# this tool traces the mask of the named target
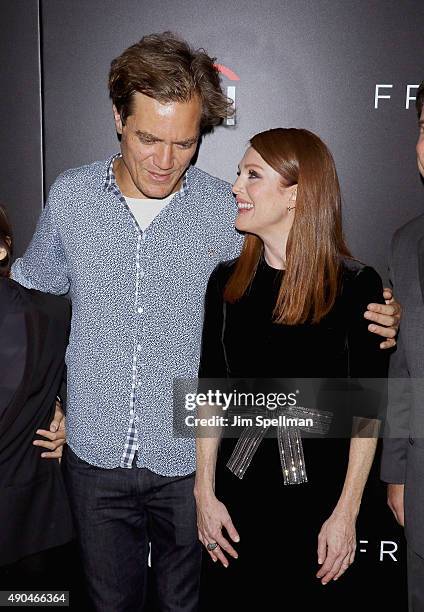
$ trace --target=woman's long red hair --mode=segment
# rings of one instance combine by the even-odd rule
[[[339,288],[341,256],[351,257],[343,236],[341,217],[341,198],[339,182],[333,158],[327,147],[318,136],[305,129],[277,128],[257,134],[249,141],[252,147],[282,178],[282,184],[287,187],[297,184],[297,191],[295,216],[286,247],[286,271],[283,276],[274,311],[274,322],[289,325],[294,325],[306,322],[317,323],[329,312],[335,301]],[[263,251],[263,241],[253,234],[246,234],[241,254],[224,291],[224,299],[233,304],[242,297],[252,282]]]

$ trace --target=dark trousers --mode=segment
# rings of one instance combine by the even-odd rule
[[[151,543],[151,572],[159,610],[163,612],[195,612],[198,608],[201,555],[201,548],[197,534],[195,502],[193,497],[194,475],[167,477],[156,474],[145,468],[123,468],[105,469],[93,466],[78,458],[68,446],[64,454],[63,469],[75,522],[89,594],[95,610],[102,612],[140,612],[145,609],[147,582],[149,543]]]
[[[408,545],[407,552],[408,589],[408,594],[409,612],[423,612],[424,608],[424,558],[412,550]]]

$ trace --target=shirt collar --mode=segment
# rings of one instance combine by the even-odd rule
[[[103,187],[104,191],[108,190],[117,189],[118,187],[116,183],[115,175],[113,169],[114,161],[118,158],[122,157],[121,152],[113,155],[107,163],[106,170],[106,174],[105,181]],[[189,181],[187,176],[190,168],[185,172],[183,178],[182,185],[178,193],[183,196],[188,196],[188,185]]]

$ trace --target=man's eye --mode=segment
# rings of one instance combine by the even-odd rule
[[[193,145],[193,143],[183,143],[178,145],[180,147],[178,148],[185,149],[190,149]]]

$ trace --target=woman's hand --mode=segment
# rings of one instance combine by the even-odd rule
[[[197,522],[199,539],[206,548],[211,558],[215,563],[218,559],[224,567],[228,567],[229,563],[224,551],[234,559],[238,559],[238,554],[221,532],[224,526],[228,535],[233,542],[239,542],[240,538],[233,524],[230,516],[224,504],[219,501],[212,492],[206,493],[200,493],[195,491],[195,495],[197,508]],[[219,545],[212,551],[207,549],[207,544],[216,542]]]
[[[352,514],[345,512],[339,512],[335,510],[329,518],[323,524],[318,537],[318,563],[323,565],[316,575],[321,581],[324,586],[331,580],[337,580],[353,562],[355,556],[356,546],[356,519]]]

